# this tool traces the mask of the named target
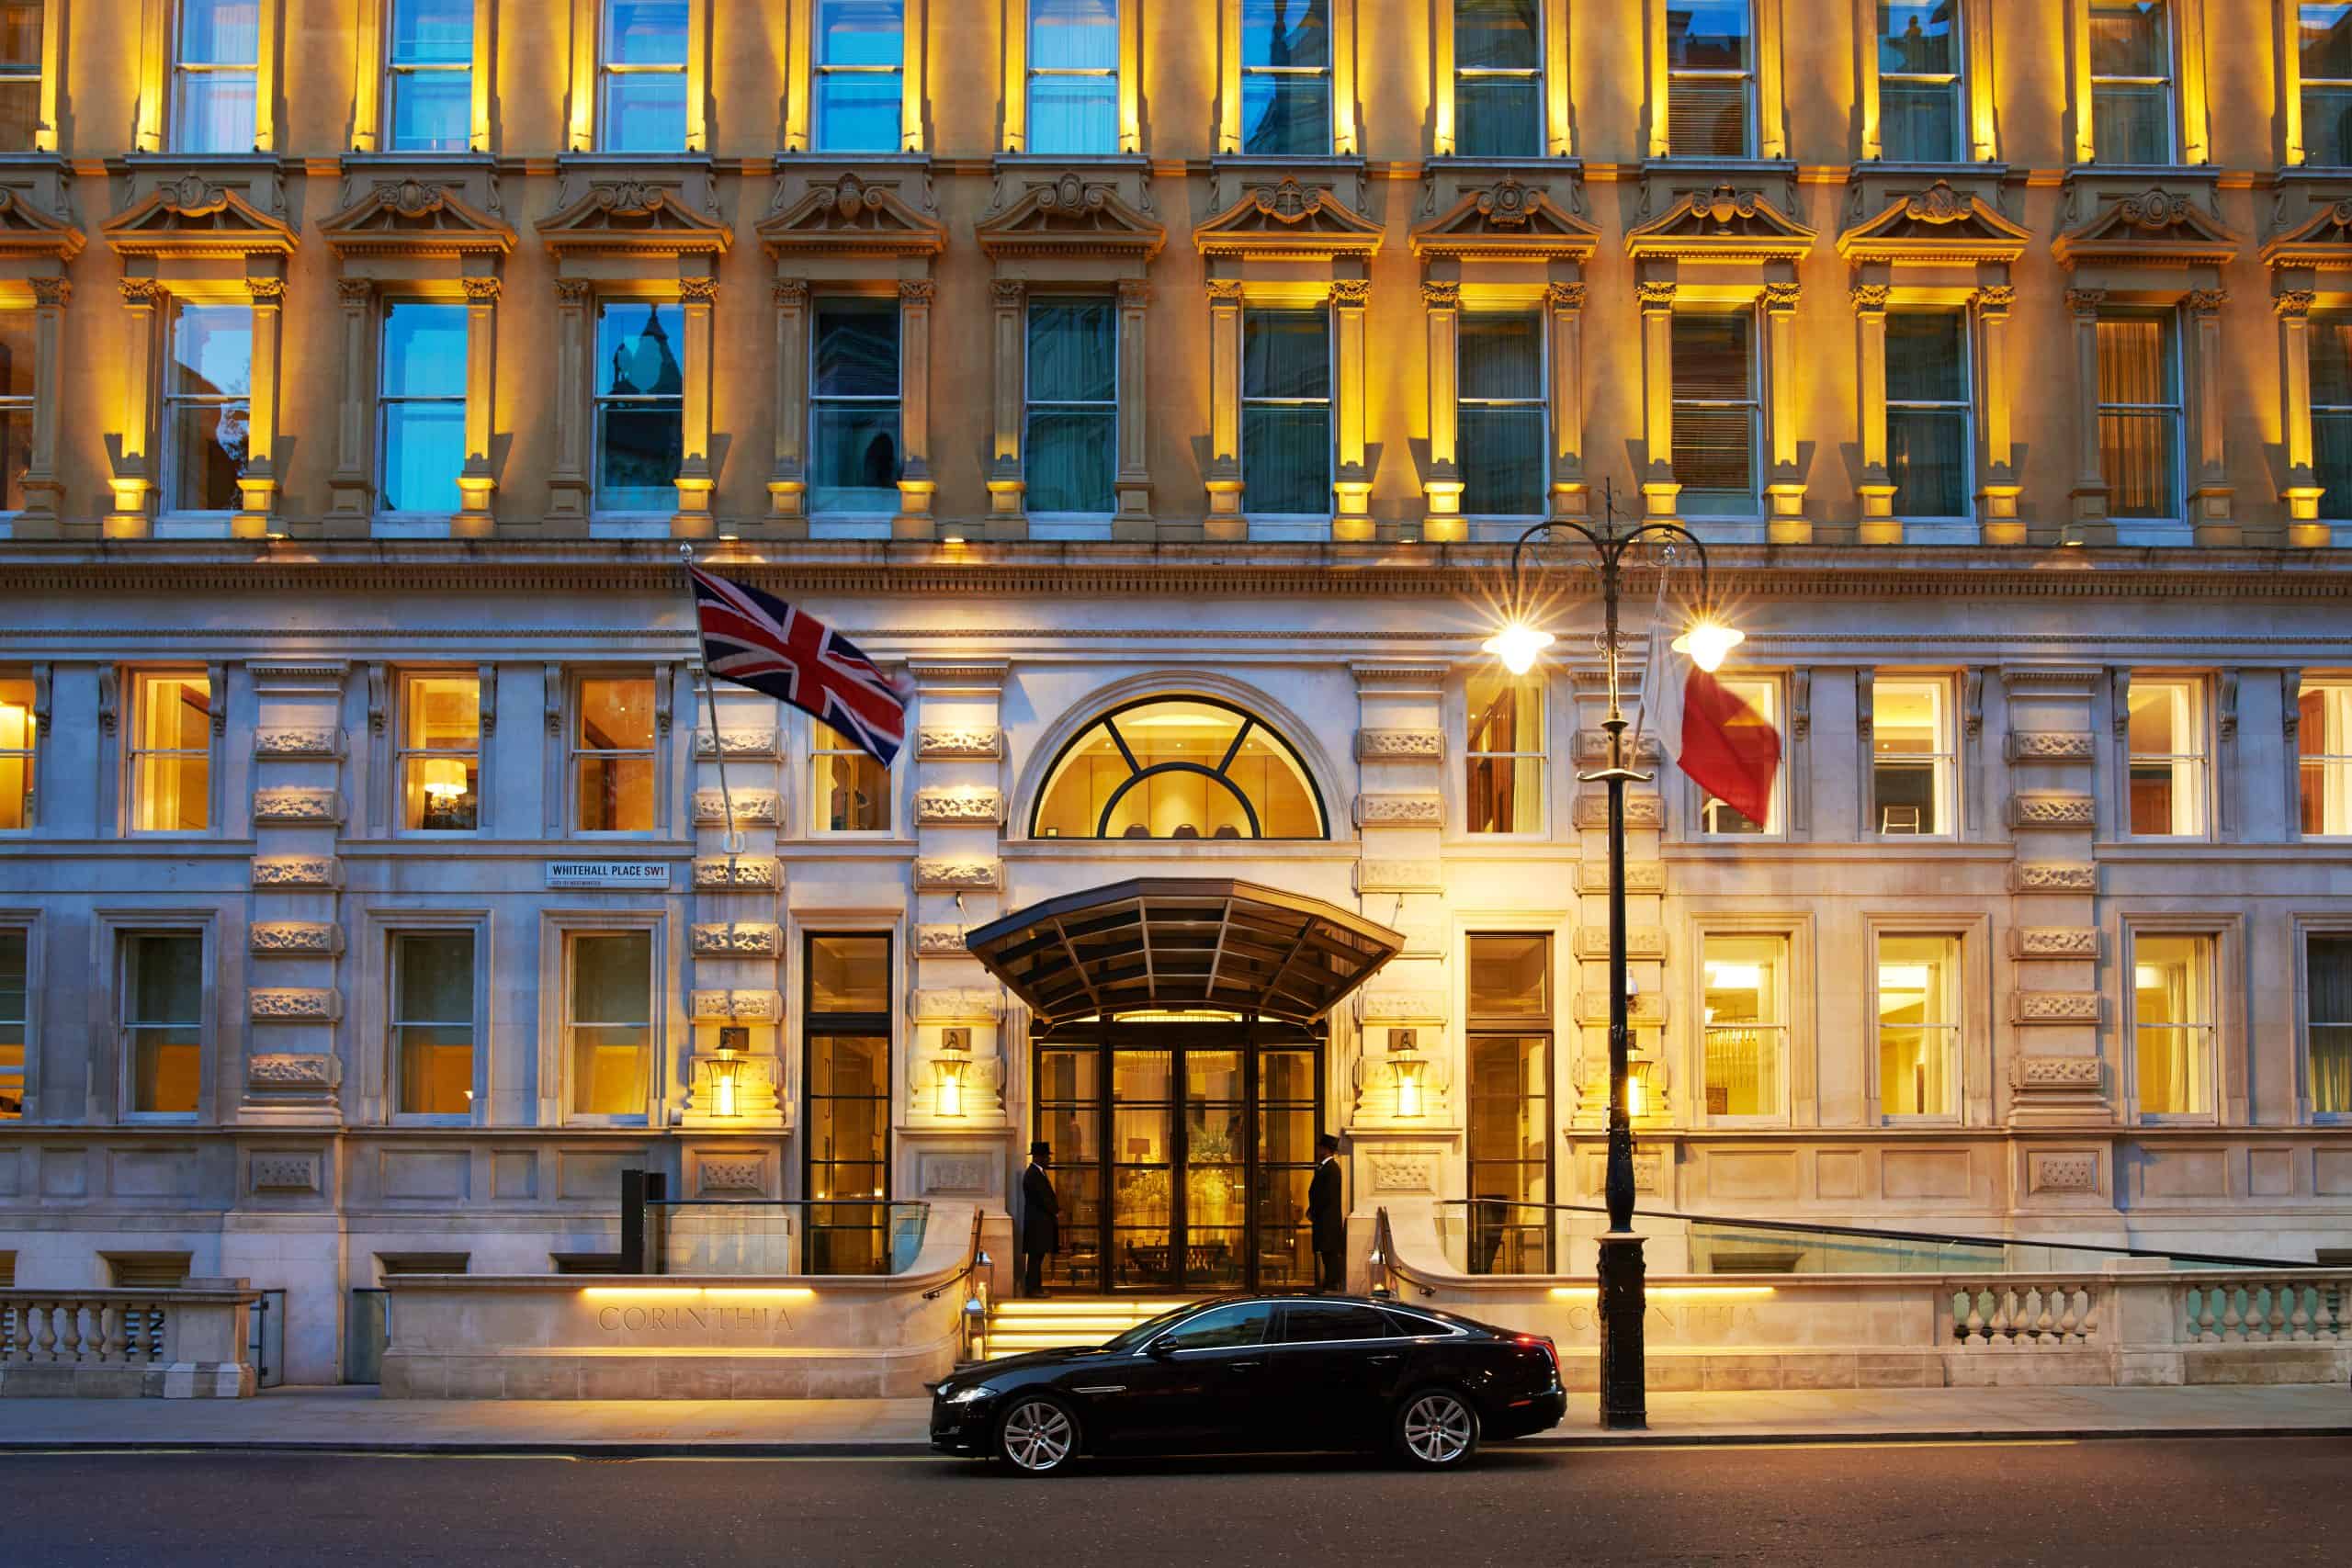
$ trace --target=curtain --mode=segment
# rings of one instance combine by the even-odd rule
[[[1674,410],[1671,464],[1687,511],[1715,513],[1752,512],[1755,505],[1755,446],[1759,420],[1755,400],[1751,318],[1746,314],[1679,314],[1673,320],[1672,346]]]
[[[2104,318],[2098,321],[2099,424],[2102,472],[2109,490],[2109,513],[2118,518],[2178,518],[2177,475],[2180,416],[2177,407],[2170,323],[2160,317]]]
[[[1330,364],[1327,318],[1321,310],[1266,310],[1245,311],[1243,341],[1243,407],[1242,457],[1245,510],[1252,513],[1327,514],[1331,509]]]
[[[1535,0],[1455,0],[1453,25],[1457,73],[1455,86],[1455,152],[1464,156],[1540,156],[1544,150],[1540,93],[1541,70],[1540,27]],[[1485,75],[1487,72],[1526,73],[1522,75]]]
[[[1032,0],[1030,18],[1028,149],[1032,153],[1101,154],[1117,152],[1118,18],[1115,0]],[[1101,72],[1114,74],[1065,76],[1058,72]]]
[[[1027,508],[1034,513],[1108,513],[1115,510],[1117,328],[1114,306],[1107,299],[1033,301],[1028,318],[1028,413],[1023,461]]]
[[[2312,936],[2307,948],[2307,1007],[2312,1110],[2323,1112],[2352,1113],[2352,936]]]
[[[1473,515],[1539,515],[1548,489],[1546,462],[1549,423],[1544,383],[1543,322],[1536,312],[1467,314],[1461,319],[1458,355],[1458,446],[1464,483],[1463,511]]]
[[[2088,22],[2092,73],[2095,78],[2144,78],[2148,81],[2094,82],[2092,96],[2094,148],[2096,159],[2103,164],[2159,164],[2171,161],[2171,74],[2165,0],[2092,0]]]

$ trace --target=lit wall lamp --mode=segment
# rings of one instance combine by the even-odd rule
[[[946,1054],[935,1059],[934,1067],[937,1113],[942,1117],[959,1118],[964,1116],[964,1086],[969,1065],[970,1030],[958,1027],[942,1031],[942,1048]]]
[[[1396,1093],[1396,1114],[1400,1119],[1420,1119],[1425,1113],[1425,1075],[1428,1062],[1418,1052],[1418,1031],[1411,1029],[1392,1029],[1389,1034],[1388,1062]]]
[[[748,1052],[749,1026],[725,1026],[720,1029],[718,1051],[711,1071],[715,1093],[716,1115],[731,1117],[738,1114],[738,1085]]]
[[[1649,1114],[1652,1081],[1657,1064],[1633,1058],[1627,1065],[1627,1083],[1626,1087],[1627,1112],[1629,1118],[1639,1118]]]

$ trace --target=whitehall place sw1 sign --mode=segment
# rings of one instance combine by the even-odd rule
[[[666,862],[616,861],[551,861],[545,863],[546,886],[552,889],[604,888],[665,889],[670,886],[670,866]]]

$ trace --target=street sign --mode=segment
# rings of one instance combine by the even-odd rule
[[[545,863],[545,885],[551,889],[608,888],[666,889],[670,885],[670,867],[667,862],[600,861],[551,861]]]

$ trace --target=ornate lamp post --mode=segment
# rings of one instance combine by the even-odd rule
[[[1662,570],[1686,542],[1697,557],[1702,606],[1709,601],[1706,551],[1696,536],[1676,523],[1641,522],[1621,531],[1616,525],[1611,488],[1600,530],[1569,519],[1535,523],[1518,537],[1511,555],[1511,620],[1483,645],[1516,676],[1527,672],[1555,637],[1522,619],[1527,547],[1541,536],[1565,533],[1579,538],[1597,554],[1605,626],[1600,642],[1606,667],[1608,705],[1603,726],[1611,742],[1608,766],[1577,776],[1606,784],[1608,806],[1610,966],[1609,1083],[1605,1199],[1610,1228],[1600,1243],[1598,1279],[1600,1318],[1600,1418],[1604,1428],[1629,1429],[1646,1426],[1644,1325],[1645,1289],[1642,1238],[1631,1229],[1635,1193],[1628,1095],[1630,1046],[1625,876],[1625,785],[1655,777],[1631,769],[1623,744],[1627,722],[1621,705],[1620,583],[1623,560],[1637,544],[1665,546]],[[1672,646],[1711,672],[1745,636],[1703,613]]]

